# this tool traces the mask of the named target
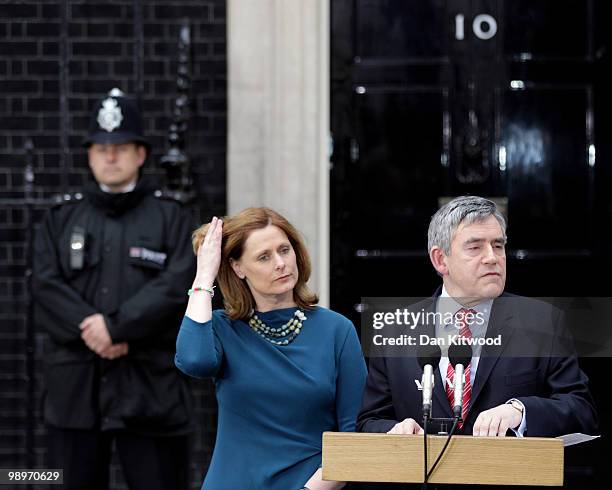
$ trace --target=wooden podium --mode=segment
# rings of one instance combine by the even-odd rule
[[[429,480],[432,483],[555,486],[563,486],[564,447],[562,440],[551,438],[535,438],[453,436],[445,453]],[[370,482],[423,483],[423,435],[396,435],[361,433],[324,432],[323,437],[322,471],[324,480]],[[430,469],[446,442],[447,436],[428,436],[428,462]]]

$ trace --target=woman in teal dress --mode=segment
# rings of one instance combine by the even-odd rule
[[[323,481],[321,471],[321,440],[323,431],[354,431],[366,375],[366,368],[354,325],[342,315],[316,305],[318,298],[306,286],[311,270],[308,253],[296,229],[283,217],[269,208],[249,208],[223,222],[216,218],[193,233],[198,266],[187,309],[177,340],[176,366],[187,374],[199,378],[214,378],[219,410],[217,436],[212,459],[202,487],[206,490],[300,490],[329,490],[341,488],[344,483]],[[212,311],[215,278],[223,294],[225,309]]]

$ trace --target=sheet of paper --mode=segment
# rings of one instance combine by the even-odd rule
[[[602,437],[598,435],[593,436],[581,433],[572,433],[557,437],[562,439],[565,447],[585,442]]]

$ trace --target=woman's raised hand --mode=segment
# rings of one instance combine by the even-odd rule
[[[209,226],[205,237],[198,249],[197,256],[197,268],[195,284],[202,287],[211,287],[216,279],[220,265],[222,249],[222,229],[223,223],[221,219],[213,217]]]

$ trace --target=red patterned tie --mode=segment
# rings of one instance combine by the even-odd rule
[[[455,314],[455,326],[460,329],[459,334],[462,337],[471,338],[472,336],[468,323],[465,318],[465,316],[468,312],[475,316],[475,311],[470,309],[462,308]],[[462,418],[464,422],[466,419],[471,395],[471,383],[470,379],[471,361],[466,368],[465,366],[465,382],[462,403]],[[451,408],[454,406],[454,382],[455,370],[449,361],[447,371],[446,392]],[[460,422],[457,427],[462,428],[463,422]]]

